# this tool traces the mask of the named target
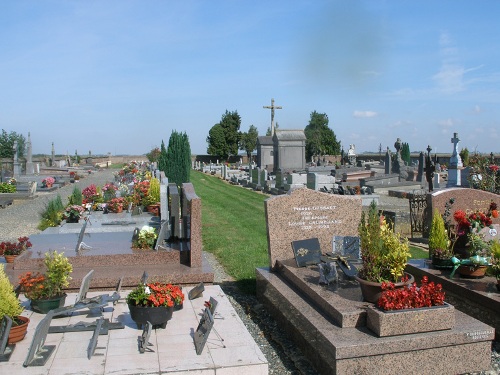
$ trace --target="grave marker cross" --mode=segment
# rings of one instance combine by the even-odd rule
[[[271,136],[274,136],[275,130],[274,119],[275,109],[282,109],[282,106],[275,106],[274,103],[274,98],[272,98],[271,101],[271,106],[263,106],[263,108],[267,109],[271,109]]]

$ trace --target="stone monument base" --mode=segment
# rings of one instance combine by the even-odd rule
[[[444,374],[453,374],[480,371],[490,369],[491,345],[495,329],[455,309],[455,324],[451,329],[431,332],[385,337],[380,338],[366,327],[366,308],[373,305],[362,301],[360,290],[355,281],[339,278],[339,282],[328,286],[318,286],[319,274],[316,267],[297,268],[293,259],[277,262],[276,271],[271,272],[268,268],[260,268],[256,269],[257,289],[257,297],[275,317],[283,329],[287,330],[291,337],[321,374],[400,374],[404,373],[423,374],[435,373]]]

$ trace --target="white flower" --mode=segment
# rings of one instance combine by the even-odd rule
[[[147,286],[145,288],[145,293],[149,295],[150,294],[151,294],[150,288]]]

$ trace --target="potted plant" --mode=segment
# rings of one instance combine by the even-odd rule
[[[491,254],[492,252],[491,261],[491,267],[493,275],[496,278],[497,282],[497,288],[500,293],[500,241],[498,240],[494,240],[491,245]]]
[[[138,287],[129,293],[126,299],[130,312],[132,320],[136,323],[139,329],[149,321],[154,326],[165,328],[167,323],[171,319],[174,310],[175,300],[174,285],[157,282],[152,283],[139,284]]]
[[[42,188],[51,188],[55,182],[55,179],[52,177],[47,177],[42,180]]]
[[[396,289],[394,283],[383,283],[382,287],[383,291],[377,302],[377,306],[367,308],[367,326],[380,337],[409,334],[448,329],[454,327],[455,316],[454,307],[444,302],[445,295],[441,284],[436,284],[428,280],[427,276],[423,276],[420,288],[415,282],[402,288]],[[413,323],[408,324],[409,320]]]
[[[32,247],[32,243],[30,242],[28,237],[24,236],[18,238],[18,242],[14,242],[6,241],[0,243],[0,251],[2,252],[7,263],[13,263],[15,258],[22,253],[27,249]]]
[[[365,212],[362,213],[361,220],[358,227],[358,231],[360,239],[362,266],[356,279],[360,284],[363,296],[366,301],[374,303],[378,300],[382,292],[381,286],[383,282],[393,282],[397,287],[401,287],[406,284],[414,281],[413,276],[404,272],[410,255],[408,240],[400,237],[398,234],[394,233],[383,217],[378,214],[376,203],[373,200],[370,205],[367,219]]]
[[[65,219],[67,223],[78,223],[80,219],[85,211],[84,207],[80,205],[70,205],[68,206],[67,206],[63,214],[63,219]]]
[[[147,249],[154,248],[158,235],[155,228],[146,225],[141,228],[137,236],[138,237],[133,238],[132,244],[133,248],[143,249]]]
[[[29,321],[29,318],[20,315],[23,311],[21,304],[14,291],[13,287],[6,274],[3,267],[0,267],[0,316],[7,315],[12,321],[12,326],[9,334],[8,343],[12,344],[22,340],[26,334]]]
[[[428,244],[429,248],[429,254],[432,261],[432,265],[436,268],[453,268],[453,262],[450,260],[453,256],[453,252],[447,231],[445,226],[445,222],[442,216],[436,208],[433,216],[429,236],[429,240]]]
[[[45,252],[44,262],[45,270],[44,274],[28,272],[19,277],[19,282],[21,290],[24,294],[31,302],[32,309],[37,312],[42,313],[46,313],[53,309],[64,306],[66,295],[63,289],[69,286],[69,282],[71,279],[70,275],[72,271],[72,266],[67,257],[62,253],[55,251]]]
[[[125,202],[125,199],[120,197],[118,198],[112,198],[112,199],[108,201],[107,206],[108,210],[115,213],[119,213],[123,211],[123,206]]]

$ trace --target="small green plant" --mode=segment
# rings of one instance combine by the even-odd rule
[[[498,240],[493,240],[491,244],[491,254],[492,252],[491,260],[491,264],[492,264],[491,268],[493,275],[494,276],[495,276],[497,280],[500,280],[500,241]]]
[[[377,282],[399,282],[404,275],[404,271],[409,258],[411,255],[409,248],[408,240],[393,232],[383,217],[379,216],[376,204],[373,200],[369,207],[368,219],[363,211],[358,230],[360,241],[361,253],[363,266],[359,272],[359,277],[368,281]]]
[[[23,309],[20,302],[15,293],[13,287],[8,278],[5,272],[3,267],[0,267],[0,316],[8,315],[13,321],[16,321],[16,317],[22,313]]]
[[[160,202],[160,182],[157,178],[153,177],[150,181],[150,186],[148,194],[149,195],[151,196],[154,202],[155,203]]]
[[[152,248],[155,246],[156,238],[157,240],[158,235],[156,232],[155,228],[148,226],[143,226],[139,232],[138,236],[133,242],[133,247],[141,249],[145,249]]]
[[[434,212],[431,225],[429,236],[429,249],[431,257],[436,255],[436,250],[439,250],[440,256],[441,257],[449,258],[453,255],[449,245],[450,241],[449,240],[447,231],[445,227],[445,223],[442,216],[437,208]]]
[[[41,221],[39,225],[38,224],[38,229],[42,231],[49,227],[54,227],[59,226],[62,220],[62,213],[64,209],[60,195],[57,195],[57,197],[49,201],[46,206],[44,211],[40,214],[41,216]]]
[[[2,182],[4,183],[0,183],[0,193],[13,193],[17,191],[17,188],[15,184],[11,184],[7,182]]]
[[[71,205],[77,205],[81,206],[83,201],[83,195],[81,190],[78,186],[74,186],[72,193],[69,197],[68,200],[68,204]]]

